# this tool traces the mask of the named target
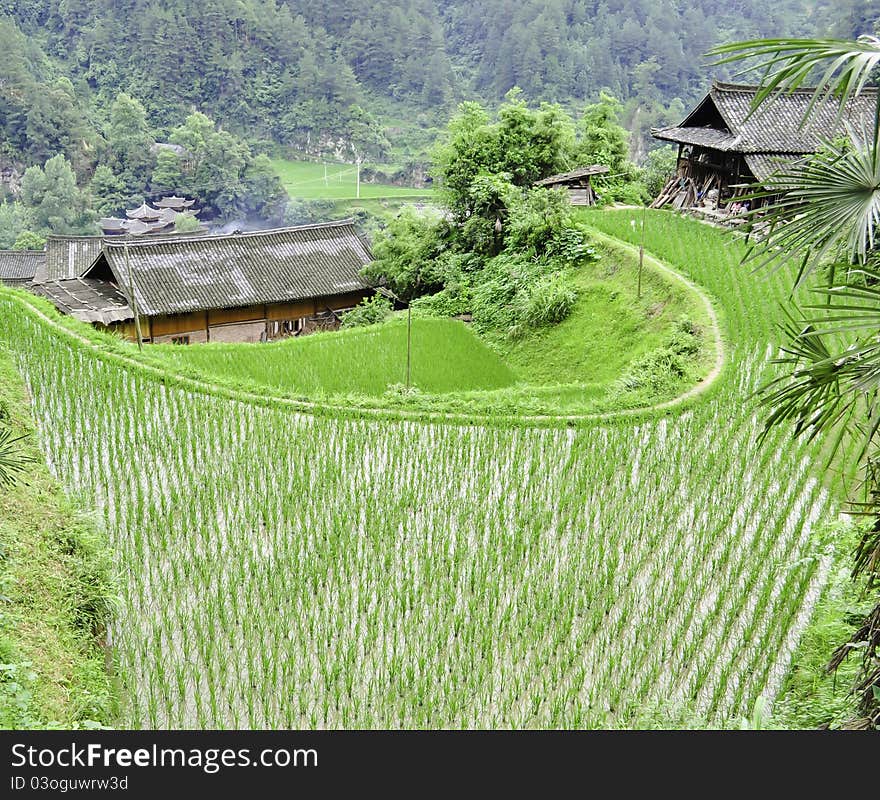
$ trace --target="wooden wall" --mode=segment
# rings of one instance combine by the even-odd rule
[[[319,314],[329,309],[336,311],[353,307],[372,292],[364,291],[328,296],[289,303],[282,303],[203,311],[140,318],[143,340],[159,343],[171,342],[174,337],[189,336],[190,343],[210,341],[239,342],[260,341],[267,322],[289,321],[293,322]],[[110,327],[132,341],[137,340],[134,322],[128,321]]]

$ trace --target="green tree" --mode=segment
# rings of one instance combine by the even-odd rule
[[[171,141],[185,148],[190,166],[178,181],[176,173],[178,165],[167,156],[162,155],[162,169],[156,178],[156,183],[174,180],[178,191],[199,198],[203,204],[223,218],[229,219],[241,214],[257,214],[267,219],[279,219],[283,216],[287,195],[269,159],[264,155],[253,155],[248,145],[228,131],[218,129],[213,121],[205,115],[197,112],[187,117],[185,123],[172,131]]]
[[[170,149],[163,148],[157,153],[156,165],[152,173],[151,188],[155,191],[163,191],[173,193],[183,191],[185,181],[181,166],[180,159],[177,153]]]
[[[17,238],[12,247],[13,250],[44,250],[46,243],[45,238],[31,231],[23,231]]]
[[[288,197],[279,177],[267,155],[261,154],[250,160],[243,172],[241,186],[242,201],[241,206],[246,213],[255,213],[264,219],[280,220],[284,213]]]
[[[614,97],[603,92],[598,102],[586,106],[577,126],[578,141],[574,151],[574,160],[577,166],[599,164],[609,167],[609,178],[596,178],[598,193],[606,200],[639,201],[645,199],[645,192],[638,167],[629,160],[628,147],[628,133],[620,123],[621,104]]]
[[[126,199],[128,195],[124,181],[115,174],[109,166],[102,164],[97,167],[89,186],[92,207],[102,216],[113,216],[122,213],[126,206]]]
[[[384,285],[403,301],[408,303],[417,296],[441,290],[444,280],[438,257],[443,248],[442,237],[442,223],[432,215],[421,214],[409,207],[405,207],[397,217],[390,221],[385,230],[378,233],[372,247],[374,260],[362,270],[362,275],[375,285]]]
[[[481,104],[470,102],[461,104],[432,152],[433,167],[432,174],[440,184],[441,195],[450,211],[461,221],[471,217],[480,205],[493,211],[492,204],[486,204],[479,191],[475,191],[475,182],[491,175],[506,176],[505,180],[516,186],[525,187],[566,167],[570,159],[574,136],[570,118],[559,106],[544,103],[536,110],[530,110],[517,89],[509,93],[506,102],[499,108],[497,121],[493,122]]]
[[[21,234],[30,229],[34,223],[29,209],[22,202],[2,202],[0,206],[0,249],[11,249]]]
[[[201,226],[197,218],[188,214],[181,214],[176,217],[174,228],[177,233],[193,233],[199,231]]]
[[[150,150],[155,141],[149,130],[144,106],[136,99],[125,93],[119,93],[112,105],[107,137],[115,173],[120,177],[128,192],[142,191],[148,183],[156,159]]]
[[[792,425],[795,435],[817,436],[821,432],[834,433],[838,444],[846,435],[861,442],[858,456],[865,474],[865,499],[854,510],[871,518],[854,555],[853,577],[865,580],[868,590],[880,588],[880,363],[880,257],[876,240],[880,211],[880,97],[867,140],[844,146],[833,141],[811,159],[779,171],[766,182],[763,196],[774,200],[763,211],[766,232],[747,258],[754,264],[766,265],[791,262],[799,266],[797,284],[806,284],[831,262],[823,287],[815,287],[822,300],[804,309],[792,308],[786,331],[789,339],[779,360],[786,374],[763,388],[763,399],[770,412],[766,426]],[[865,35],[857,41],[784,39],[754,40],[717,48],[713,53],[724,57],[722,64],[745,59],[764,76],[755,104],[773,101],[773,92],[801,87],[821,68],[824,81],[815,94],[814,103],[843,103],[860,92],[880,62],[880,39]],[[856,690],[865,722],[880,728],[880,601],[850,641],[842,644],[829,663],[832,669],[856,651],[861,652],[862,670]]]
[[[675,174],[677,165],[677,149],[672,146],[663,146],[649,151],[644,168],[644,181],[647,192],[650,197],[656,197],[662,190],[671,177]]]
[[[43,168],[36,166],[28,168],[23,175],[21,193],[22,201],[31,214],[36,231],[42,233],[79,234],[96,233],[93,211],[88,207],[84,197],[77,187],[74,172],[66,158],[60,154],[46,161]]]

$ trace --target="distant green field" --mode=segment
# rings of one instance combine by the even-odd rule
[[[274,159],[272,163],[290,197],[298,199],[357,199],[357,167],[352,164],[329,163],[325,167],[322,163]],[[368,198],[431,197],[431,189],[416,189],[373,183],[367,183],[361,180],[360,197],[364,199]]]
[[[208,344],[195,347],[156,345],[151,350],[174,364],[235,380],[306,395],[355,394],[380,397],[391,385],[405,383],[406,327],[404,319],[396,319],[382,325],[292,339],[270,344]],[[449,319],[417,319],[413,320],[412,353],[412,383],[422,391],[436,393],[508,387],[515,383],[516,377],[495,353],[480,341],[462,322]]]

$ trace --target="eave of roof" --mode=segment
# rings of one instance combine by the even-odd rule
[[[124,294],[111,282],[92,279],[75,278],[48,282],[34,286],[34,291],[48,299],[60,311],[84,322],[105,324],[132,319],[133,313]]]
[[[658,129],[652,129],[651,134],[654,138],[683,144],[696,145],[724,151],[738,151],[739,138],[726,132],[711,128],[697,127],[681,127],[675,126]]]
[[[580,168],[564,173],[553,175],[541,180],[535,182],[534,186],[541,186],[562,183],[584,177],[608,173],[610,168],[608,166],[596,164]]]

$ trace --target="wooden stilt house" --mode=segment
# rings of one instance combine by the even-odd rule
[[[790,93],[777,94],[751,113],[758,86],[721,83],[716,81],[706,95],[678,126],[651,130],[654,138],[678,145],[677,171],[654,202],[653,207],[695,208],[723,212],[752,186],[761,184],[769,175],[796,160],[815,152],[827,141],[840,136],[859,136],[872,131],[877,97],[877,89],[868,89],[849,101],[842,111],[836,101],[819,102],[809,109],[814,96],[814,89],[799,89]]]

